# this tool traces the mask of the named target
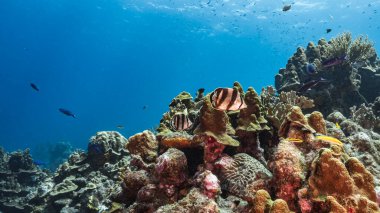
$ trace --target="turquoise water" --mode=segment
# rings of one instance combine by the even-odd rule
[[[8,151],[30,147],[32,151],[37,145],[62,141],[70,142],[74,147],[85,148],[89,137],[102,130],[117,130],[127,137],[142,130],[151,128],[158,124],[162,114],[166,111],[171,99],[183,90],[193,93],[202,86],[209,92],[218,87],[227,87],[237,80],[246,88],[252,85],[258,92],[264,86],[273,84],[275,75],[299,45],[306,46],[309,41],[315,42],[322,37],[329,39],[343,32],[351,32],[354,37],[363,34],[375,43],[376,48],[380,50],[380,1],[308,1],[243,1],[221,0],[189,1],[171,0],[151,1],[49,0],[2,0],[0,6],[0,144]],[[63,115],[57,108],[66,108],[76,114],[77,119]],[[284,4],[292,4],[292,9],[286,12],[281,11]],[[39,93],[29,86],[33,82],[40,88]],[[326,28],[331,28],[333,32],[326,34]],[[123,125],[125,129],[118,129],[116,125]]]

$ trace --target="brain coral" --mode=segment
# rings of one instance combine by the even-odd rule
[[[239,153],[232,158],[228,156],[223,157],[216,163],[220,169],[219,179],[220,178],[222,184],[222,188],[224,188],[229,192],[237,196],[244,197],[252,197],[257,190],[261,189],[265,189],[265,182],[269,180],[272,176],[271,172],[265,168],[266,167],[257,160],[249,155],[244,153]]]

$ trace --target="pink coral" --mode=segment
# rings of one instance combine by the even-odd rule
[[[301,187],[304,180],[306,172],[304,167],[305,161],[301,151],[292,143],[287,142],[286,140],[282,140],[279,144],[275,153],[273,159],[270,163],[269,166],[273,172],[273,186],[277,197],[284,200],[288,203],[290,210],[296,210],[297,208],[296,199],[297,201],[297,190]]]
[[[215,198],[218,193],[221,189],[220,187],[218,178],[213,174],[210,171],[203,180],[204,192],[205,195],[210,198]]]
[[[187,160],[185,154],[179,150],[174,148],[170,148],[163,154],[157,158],[155,168],[155,174],[160,183],[166,185],[168,184],[178,186],[185,182],[187,178],[188,171],[187,164]]]

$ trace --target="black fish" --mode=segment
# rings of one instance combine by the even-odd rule
[[[342,63],[348,59],[347,55],[345,54],[339,57],[337,57],[331,58],[322,62],[323,67],[326,68],[333,66],[338,65]]]
[[[287,11],[291,9],[291,5],[284,5],[282,9],[282,11],[286,12]]]
[[[43,161],[37,160],[33,160],[33,164],[40,166],[48,165],[47,164],[47,163]]]
[[[329,33],[333,30],[329,28],[327,30],[326,28],[326,33]]]
[[[32,83],[30,85],[35,91],[39,91],[39,89],[36,84]]]
[[[196,101],[198,101],[204,97],[204,93],[205,89],[204,88],[200,88],[197,90],[196,97]]]
[[[145,105],[141,108],[144,110],[146,110],[148,106],[146,105]]]
[[[177,131],[177,130],[180,131],[186,130],[190,128],[191,128],[192,124],[193,124],[189,118],[186,113],[178,113],[180,114],[175,114],[172,118],[170,123],[172,128]]]
[[[74,118],[76,118],[75,114],[74,114],[70,111],[66,109],[62,108],[59,108],[59,111],[64,114],[68,116],[70,116]]]
[[[242,96],[237,89],[229,88],[218,88],[214,90],[214,91],[211,95],[211,102],[214,108],[218,109],[219,110],[239,110],[247,107]]]
[[[307,91],[316,86],[320,83],[326,83],[331,82],[323,78],[321,78],[316,80],[311,80],[305,83],[299,88],[297,92],[300,93],[306,92]]]

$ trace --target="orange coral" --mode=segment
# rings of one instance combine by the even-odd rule
[[[173,133],[169,133],[159,136],[156,137],[158,138],[160,145],[161,145],[168,148],[176,148],[180,149],[185,148],[191,148],[195,147],[200,146],[201,142],[202,141],[197,140],[193,140],[193,136],[190,135],[184,132],[175,132]]]

